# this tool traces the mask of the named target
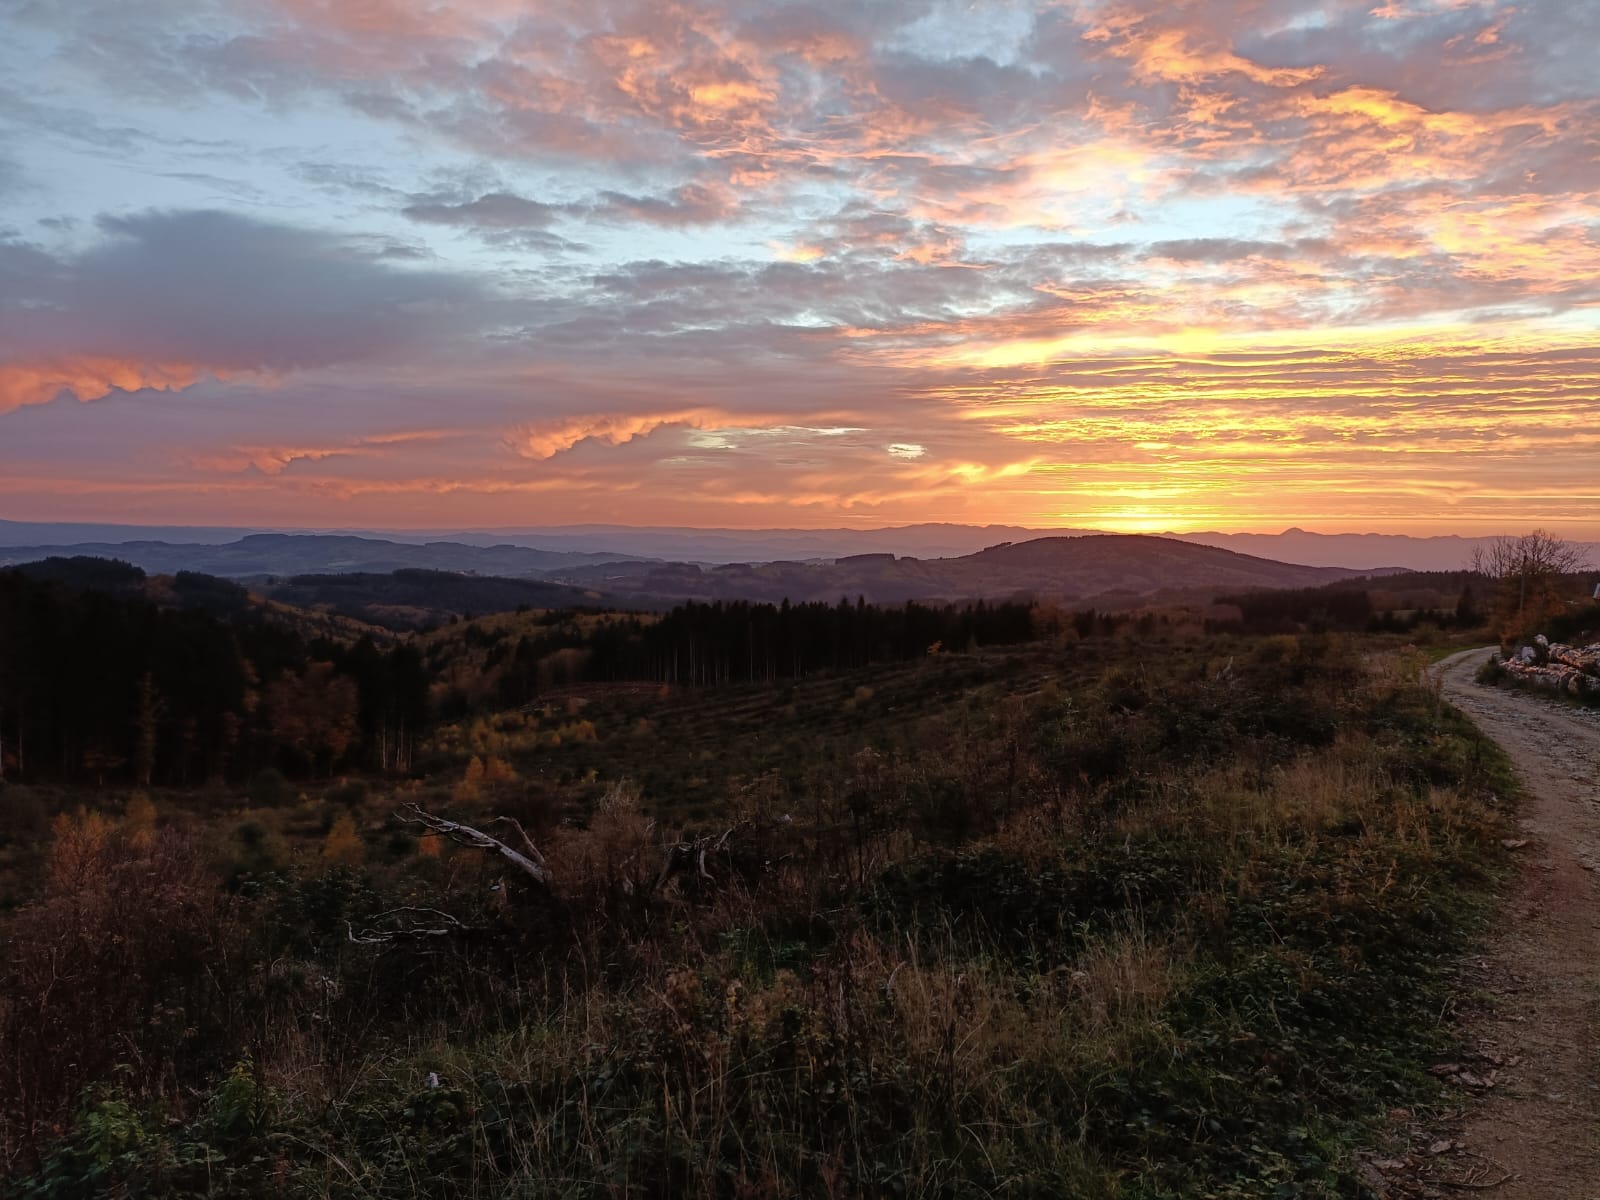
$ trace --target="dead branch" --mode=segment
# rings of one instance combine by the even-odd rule
[[[1468,1156],[1479,1159],[1483,1165],[1473,1168],[1466,1179],[1458,1181],[1439,1179],[1426,1180],[1437,1185],[1464,1191],[1487,1191],[1494,1190],[1519,1177],[1517,1173],[1509,1169],[1502,1163],[1486,1155],[1468,1151]],[[1483,1178],[1491,1167],[1503,1172],[1501,1178],[1486,1182]]]
[[[530,837],[517,819],[507,816],[502,816],[494,819],[490,824],[508,824],[515,830],[521,839],[530,858],[542,867],[548,867],[545,858],[532,841]]]
[[[358,933],[350,922],[346,922],[350,942],[365,945],[389,945],[399,941],[449,936],[470,931],[470,927],[451,914],[434,908],[403,906],[377,914],[373,919],[374,923],[408,914],[427,915],[432,923],[404,925],[391,929],[365,928]]]
[[[722,832],[720,836],[708,835],[667,847],[667,855],[660,872],[649,891],[658,891],[675,875],[683,873],[692,868],[698,877],[708,882],[717,882],[706,866],[706,854],[721,851],[735,832],[747,825],[749,821],[742,821]]]
[[[419,825],[429,832],[458,844],[497,853],[544,888],[551,887],[551,876],[546,860],[519,822],[509,817],[495,817],[490,824],[506,824],[516,831],[524,849],[520,850],[478,828],[431,814],[413,802],[396,815],[406,824]],[[733,835],[753,822],[744,820],[727,828],[719,835],[711,834],[667,846],[662,867],[645,891],[647,895],[661,890],[674,876],[691,874],[707,883],[718,882],[707,866],[707,856],[724,851]]]
[[[442,836],[458,844],[497,853],[541,886],[548,888],[551,882],[549,872],[541,855],[518,823],[511,818],[498,818],[512,824],[519,832],[532,857],[479,829],[430,814],[413,803],[406,806],[399,818],[403,823],[419,825],[438,836]]]

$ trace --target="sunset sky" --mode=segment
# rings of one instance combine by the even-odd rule
[[[1128,531],[1283,528],[1427,533],[1550,530],[1600,539],[1600,3],[1565,0],[1140,0],[1107,3],[417,2],[397,0],[0,0],[0,518],[382,528],[525,526],[583,522],[806,527],[945,521],[1084,526]]]

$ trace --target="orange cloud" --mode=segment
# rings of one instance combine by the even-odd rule
[[[267,475],[278,475],[295,462],[318,462],[329,459],[357,457],[379,458],[391,447],[422,442],[435,442],[451,436],[447,431],[425,430],[372,434],[342,444],[314,446],[285,445],[233,446],[224,451],[191,455],[186,461],[196,469],[221,472],[240,472],[253,469]]]
[[[724,409],[686,408],[653,413],[583,415],[559,421],[519,426],[506,437],[505,444],[520,456],[538,460],[549,459],[590,439],[611,446],[622,445],[666,427],[678,426],[700,430],[740,430],[778,428],[801,429],[793,419],[762,413],[739,413]],[[813,417],[804,420],[832,420],[829,416]],[[825,427],[818,432],[830,432]]]
[[[1235,73],[1254,82],[1277,87],[1289,87],[1320,78],[1324,72],[1323,67],[1297,68],[1265,68],[1217,45],[1197,45],[1194,33],[1181,29],[1164,29],[1142,36],[1137,35],[1115,44],[1110,52],[1120,57],[1129,57],[1134,61],[1137,79],[1184,83],[1195,83]]]
[[[47,403],[66,391],[84,402],[100,399],[115,391],[132,392],[142,390],[183,391],[207,376],[224,379],[259,373],[236,371],[186,362],[150,362],[104,356],[86,355],[26,362],[0,362],[0,413],[31,405]]]

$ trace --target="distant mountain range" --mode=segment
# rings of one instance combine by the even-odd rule
[[[58,545],[0,546],[0,566],[62,555],[120,559],[155,574],[170,574],[183,570],[234,578],[309,574],[382,573],[411,569],[459,572],[511,577],[541,576],[556,570],[609,560],[613,555],[546,550],[512,545],[475,546],[452,542],[413,544],[349,535],[253,534],[221,544],[156,541],[93,542]]]
[[[860,596],[875,603],[1008,598],[1021,595],[1069,600],[1120,601],[1206,589],[1227,590],[1312,587],[1363,574],[1353,569],[1290,564],[1169,538],[1104,534],[1045,538],[1002,544],[960,557],[926,559],[880,554],[853,555],[822,563],[782,562],[713,565],[626,561],[551,572],[552,580],[601,590],[614,596],[683,599],[829,601]]]
[[[1290,564],[1175,539],[1135,535],[1052,537],[1000,544],[961,557],[921,558],[872,553],[815,561],[778,561],[759,564],[706,564],[652,560],[595,561],[592,555],[506,546],[474,547],[448,542],[416,546],[347,536],[253,535],[220,546],[158,542],[96,543],[68,548],[24,547],[0,551],[0,564],[67,558],[70,572],[96,571],[99,560],[119,559],[152,574],[174,575],[181,571],[236,578],[265,596],[302,607],[331,610],[401,628],[453,613],[503,611],[510,608],[616,604],[649,608],[680,600],[825,601],[861,597],[877,603],[958,601],[1020,597],[1123,604],[1157,596],[1193,596],[1196,592],[1313,587],[1364,573],[1353,569]]]
[[[390,570],[408,566],[519,574],[579,563],[626,559],[718,564],[831,559],[867,553],[888,553],[925,559],[966,556],[998,543],[1097,533],[1088,529],[1042,529],[1000,525],[923,524],[879,529],[745,530],[595,525],[458,531],[313,531],[37,523],[0,521],[0,557],[5,561],[51,553],[112,553],[128,558],[131,544],[148,543],[140,552],[156,562],[161,546],[189,548],[244,542],[243,549],[215,564],[216,572],[238,575],[306,571]],[[1415,570],[1456,570],[1467,566],[1474,546],[1487,539],[1350,533],[1323,534],[1292,528],[1276,534],[1199,532],[1160,536],[1291,563],[1365,570],[1393,565]],[[309,535],[331,539],[320,547],[308,542],[264,543],[249,538],[260,533],[278,537]],[[502,551],[497,561],[462,556],[459,548]],[[518,559],[510,552],[521,549],[572,558]],[[1590,560],[1600,567],[1600,543],[1589,543]],[[186,562],[187,569],[214,569]]]

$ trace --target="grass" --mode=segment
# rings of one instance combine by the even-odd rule
[[[1063,647],[959,657],[772,688],[596,699],[580,708],[595,740],[494,747],[516,774],[457,804],[465,819],[537,792],[564,814],[538,834],[558,886],[550,898],[528,893],[467,850],[386,855],[383,828],[367,828],[367,867],[337,869],[307,857],[315,835],[286,839],[288,865],[236,877],[231,1030],[174,1061],[165,1087],[147,1065],[90,1084],[62,1135],[27,1141],[9,1126],[10,1196],[83,1196],[118,1188],[160,1195],[668,1197],[870,1196],[1305,1197],[1359,1195],[1349,1156],[1392,1107],[1436,1104],[1440,1086],[1425,1069],[1455,1036],[1439,1017],[1505,868],[1510,778],[1504,760],[1403,661],[1361,665],[1368,644],[1311,637]],[[399,950],[351,945],[345,934],[398,902],[450,908],[477,932]],[[646,896],[661,850],[699,804],[710,827],[742,822],[707,872]],[[489,723],[442,736],[429,788],[445,799]],[[358,806],[373,814],[392,798],[376,791]]]

